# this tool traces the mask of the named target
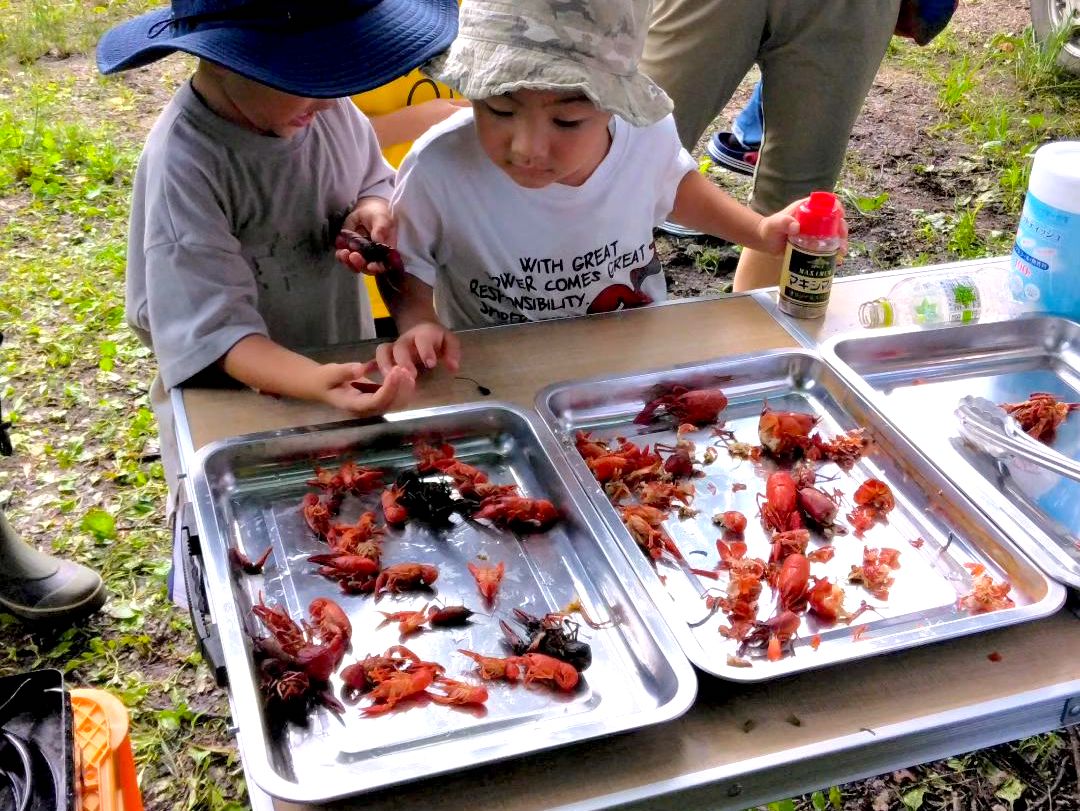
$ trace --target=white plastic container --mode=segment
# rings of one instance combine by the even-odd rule
[[[1035,154],[1027,193],[1013,250],[1009,285],[1012,296],[1023,308],[1076,318],[1080,317],[1080,141],[1062,141],[1043,146]]]

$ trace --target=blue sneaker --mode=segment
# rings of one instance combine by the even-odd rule
[[[746,147],[730,132],[716,132],[706,146],[707,153],[714,162],[736,173],[748,176],[753,176],[759,153],[758,150]]]

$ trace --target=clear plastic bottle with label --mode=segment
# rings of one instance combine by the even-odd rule
[[[1008,269],[988,268],[974,268],[971,272],[948,276],[917,276],[905,279],[894,286],[886,296],[864,303],[860,306],[858,315],[861,325],[868,328],[900,326],[929,326],[946,323],[962,324],[1012,317],[1020,308],[1012,301],[1008,288]]]

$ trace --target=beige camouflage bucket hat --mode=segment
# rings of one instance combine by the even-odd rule
[[[525,89],[581,91],[601,109],[618,115],[635,126],[651,125],[672,111],[673,103],[664,91],[638,69],[648,25],[650,0],[469,0],[463,0],[460,7],[458,35],[447,52],[433,59],[424,71],[471,99],[481,99]]]

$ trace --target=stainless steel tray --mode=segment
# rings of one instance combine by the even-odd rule
[[[1080,400],[1080,324],[1054,317],[1033,317],[1019,320],[922,331],[899,330],[855,336],[841,336],[825,345],[823,355],[892,421],[919,444],[932,450],[935,463],[1000,525],[1003,531],[1052,578],[1080,590],[1080,484],[1023,461],[996,461],[961,439],[958,419],[953,415],[961,398],[969,395],[982,396],[995,403],[1024,401],[1033,392],[1046,391],[1070,401]],[[1074,460],[1080,460],[1080,416],[1073,416],[1061,426],[1052,448]]]
[[[221,637],[245,763],[255,781],[270,795],[297,802],[322,802],[428,776],[673,719],[689,708],[696,692],[696,675],[645,592],[585,499],[549,433],[522,411],[503,404],[480,404],[411,412],[377,424],[347,423],[253,435],[210,445],[198,454],[192,482],[212,613]],[[305,616],[308,603],[317,596],[332,596],[345,608],[353,624],[352,649],[342,666],[402,642],[422,656],[447,665],[447,675],[471,674],[474,663],[454,651],[463,648],[504,656],[498,624],[515,606],[537,615],[562,608],[577,597],[595,620],[616,619],[616,626],[602,630],[580,629],[593,648],[593,662],[573,694],[491,682],[486,710],[474,713],[433,704],[366,719],[352,706],[341,719],[318,709],[306,728],[290,725],[279,735],[272,732],[257,690],[248,629],[257,627],[249,611],[261,591],[268,603],[282,603],[294,617]],[[459,521],[441,537],[413,525],[387,536],[383,564],[412,560],[438,564],[441,572],[433,593],[344,597],[333,583],[316,575],[306,557],[327,548],[305,526],[298,508],[314,463],[327,467],[348,459],[387,470],[391,481],[397,469],[414,466],[411,442],[433,436],[455,444],[459,458],[485,470],[496,483],[515,482],[528,495],[553,499],[566,518],[548,533],[516,537]],[[395,623],[379,626],[382,611],[416,610],[435,599],[486,611],[465,564],[481,555],[508,568],[492,615],[478,614],[469,627],[426,632],[400,641]],[[230,572],[226,547],[235,545],[251,557],[270,543],[274,551],[262,575],[251,577]],[[362,503],[349,496],[341,520],[355,520]]]
[[[732,681],[757,681],[1051,615],[1064,602],[1064,588],[1044,577],[921,453],[816,355],[804,350],[780,350],[616,378],[577,381],[550,386],[537,396],[538,412],[559,438],[573,470],[692,661],[704,671]],[[691,627],[707,614],[702,595],[708,587],[725,588],[726,573],[716,582],[664,561],[654,568],[639,549],[575,448],[574,432],[587,429],[599,437],[627,436],[637,443],[673,442],[675,432],[632,424],[654,384],[720,385],[731,400],[722,417],[737,439],[757,444],[757,422],[765,399],[773,409],[813,412],[821,417],[820,428],[828,436],[861,426],[868,429],[878,449],[846,475],[832,464],[819,468],[819,475],[839,475],[827,488],[837,487],[848,497],[839,519],[851,508],[850,495],[865,478],[875,477],[888,482],[898,502],[887,523],[868,530],[862,540],[849,535],[835,538],[836,556],[829,562],[812,564],[811,573],[841,583],[846,591],[845,608],[855,610],[863,599],[880,606],[880,614],[866,612],[851,626],[819,627],[812,618],[804,619],[794,654],[774,662],[755,660],[751,668],[732,666],[728,659],[738,645],[717,633],[724,619],[720,613],[701,626]],[[667,520],[665,526],[693,568],[713,569],[719,557],[715,542],[722,533],[709,519],[717,511],[736,509],[747,515],[747,557],[769,558],[769,539],[757,518],[756,494],[764,491],[764,479],[776,467],[766,461],[758,471],[751,462],[734,460],[721,446],[717,460],[705,468],[707,477],[695,479],[697,517]],[[863,546],[899,548],[901,565],[888,601],[883,603],[844,582],[851,566],[861,564]],[[1015,608],[973,616],[956,608],[957,598],[970,591],[972,576],[963,564],[983,564],[994,580],[1009,579]],[[767,584],[759,602],[759,620],[771,617],[774,599]],[[699,464],[709,431],[688,435],[698,443]],[[745,491],[732,492],[732,483],[746,483]],[[820,535],[813,535],[811,550],[824,542]],[[925,542],[918,549],[909,542],[920,538]]]

